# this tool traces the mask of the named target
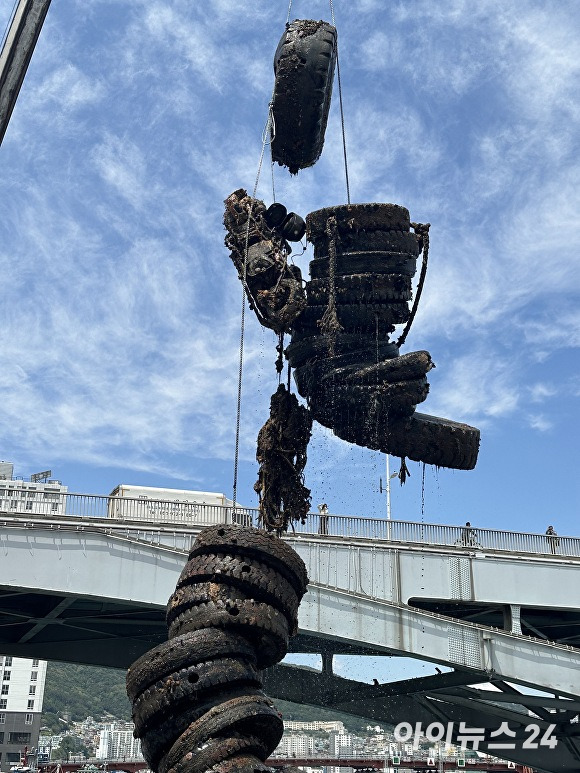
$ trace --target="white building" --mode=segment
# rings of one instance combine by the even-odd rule
[[[289,736],[284,735],[275,751],[275,755],[287,757],[311,757],[314,753],[314,738],[304,734],[290,734]]]
[[[284,729],[291,731],[318,731],[343,733],[347,732],[342,721],[302,721],[284,720]]]
[[[47,663],[43,661],[0,655],[0,771],[8,771],[11,766],[20,762],[21,754],[25,746],[29,749],[38,745]],[[40,480],[14,479],[12,463],[0,461],[0,512],[22,512],[41,515],[64,513],[67,487],[61,485],[60,481],[48,480],[50,473],[35,476]]]
[[[8,771],[11,766],[20,762],[22,752],[25,746],[29,749],[38,745],[38,740],[47,665],[45,661],[4,656],[0,657],[0,771]]]
[[[126,759],[137,760],[143,760],[140,740],[133,737],[134,724],[130,723],[118,722],[106,725],[100,732],[98,749],[96,755],[97,759],[120,760]]]
[[[352,757],[354,750],[354,736],[350,733],[331,733],[330,738],[329,755],[332,757]]]

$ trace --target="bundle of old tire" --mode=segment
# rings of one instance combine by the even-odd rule
[[[263,201],[250,197],[244,189],[238,189],[225,199],[224,225],[227,231],[225,243],[230,251],[230,256],[244,285],[248,300],[262,324],[278,333],[289,332],[293,321],[306,306],[306,297],[299,268],[286,262],[291,249],[279,231],[269,226],[266,218],[267,210]]]
[[[280,164],[287,166],[292,174],[315,163],[322,151],[330,104],[337,51],[337,33],[335,27],[325,21],[295,20],[287,26],[275,53],[274,61],[275,83],[272,106],[272,140],[271,144],[272,158]]]
[[[299,393],[306,399],[315,419],[345,440],[390,454],[444,467],[471,469],[475,466],[479,447],[479,430],[467,425],[414,412],[416,405],[425,400],[429,390],[426,375],[434,365],[428,352],[422,351],[400,355],[398,348],[389,338],[396,325],[407,321],[410,315],[411,285],[421,247],[418,235],[412,232],[408,209],[394,204],[341,205],[316,211],[307,216],[307,236],[314,246],[314,257],[310,265],[311,281],[307,283],[307,307],[295,320],[286,354],[293,368]],[[325,330],[331,310],[334,325]]]
[[[136,737],[141,739],[143,753],[151,769],[159,773],[227,773],[235,771],[258,773],[269,771],[265,761],[279,743],[283,730],[282,718],[264,692],[259,671],[276,663],[286,655],[289,637],[297,630],[297,610],[308,583],[304,563],[291,547],[273,535],[254,528],[222,525],[205,528],[196,539],[167,608],[169,640],[144,655],[132,665],[127,674],[127,692],[132,703]]]

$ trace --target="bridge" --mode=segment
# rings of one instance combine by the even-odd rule
[[[456,736],[461,722],[486,732],[479,749],[487,750],[490,736],[504,721],[515,734],[516,748],[501,755],[543,771],[578,771],[580,767],[580,731],[577,718],[580,710],[580,539],[560,537],[557,545],[541,535],[482,530],[467,537],[462,527],[332,516],[322,525],[315,514],[288,540],[305,560],[312,582],[300,608],[299,631],[291,651],[323,654],[323,672],[283,664],[265,672],[265,690],[274,697],[316,704],[385,722],[448,723]],[[126,667],[138,656],[165,638],[164,609],[200,523],[155,523],[136,519],[138,503],[133,503],[132,520],[115,510],[116,518],[105,517],[111,506],[107,498],[68,494],[65,516],[32,516],[15,508],[0,514],[0,651],[18,656]],[[361,684],[332,674],[332,659],[334,654],[407,655],[451,667],[452,672],[380,685]],[[197,521],[254,519],[254,511],[196,513]],[[534,726],[542,736],[548,731],[557,739],[557,747],[526,748]]]
[[[457,771],[457,759],[438,760],[402,758],[398,762],[389,757],[312,757],[291,758],[273,757],[267,760],[267,765],[273,768],[282,768],[288,765],[300,767],[344,767],[353,768],[358,771],[369,771],[401,768],[416,771]],[[96,765],[88,765],[84,763],[59,761],[41,765],[38,770],[44,773],[76,773],[80,770],[84,773],[137,773],[142,770],[147,770],[147,765],[144,761],[126,760],[110,760]],[[465,768],[471,771],[479,771],[485,773],[532,773],[532,768],[500,761],[484,761],[471,758],[466,761]]]

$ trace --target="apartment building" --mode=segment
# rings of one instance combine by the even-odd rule
[[[4,772],[20,762],[22,752],[26,746],[29,751],[38,746],[39,733],[47,665],[46,661],[0,655],[0,771]],[[10,462],[0,461],[0,512],[40,515],[64,513],[67,489],[60,481],[50,480],[50,472],[42,473],[27,480],[21,477],[14,479],[14,465]]]
[[[117,722],[106,725],[100,732],[98,749],[96,755],[98,759],[110,760],[135,759],[142,760],[141,745],[140,739],[134,738],[133,733],[134,727],[133,723]]]
[[[0,771],[8,771],[12,765],[19,763],[25,746],[29,750],[38,745],[42,707],[47,665],[45,661],[0,655]]]

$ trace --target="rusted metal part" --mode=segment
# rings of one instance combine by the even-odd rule
[[[243,283],[251,307],[255,312],[261,324],[279,333],[289,332],[293,321],[306,306],[306,298],[300,268],[287,263],[291,250],[287,242],[277,230],[269,227],[265,218],[266,208],[263,202],[248,195],[244,189],[238,189],[225,200],[224,224],[227,231],[225,243],[230,251],[230,256]]]
[[[287,530],[289,523],[296,520],[304,523],[310,508],[310,490],[305,487],[303,473],[307,458],[307,446],[310,439],[312,427],[312,417],[308,409],[300,405],[296,397],[282,383],[270,399],[270,416],[259,432],[258,437],[256,458],[259,463],[259,476],[254,488],[259,497],[259,516],[261,525],[269,531],[280,533]]]
[[[305,398],[314,418],[344,440],[400,457],[451,468],[472,469],[476,463],[479,446],[479,430],[464,424],[415,412],[416,407],[428,394],[427,372],[434,366],[427,351],[399,355],[399,345],[403,343],[417,307],[417,302],[409,309],[411,278],[416,270],[417,256],[428,247],[428,225],[411,223],[408,210],[394,204],[362,204],[326,208],[309,214],[307,218],[307,236],[314,246],[314,258],[310,265],[312,280],[307,285],[308,306],[294,322],[291,342],[285,353],[293,368],[299,393]],[[396,325],[408,322],[397,343],[389,341]],[[426,260],[424,256],[418,295],[425,276]]]
[[[199,534],[168,604],[169,641],[150,651],[131,666],[127,676],[127,692],[132,702],[136,736],[141,738],[143,753],[151,769],[159,773],[229,773],[235,771],[267,773],[265,761],[279,743],[283,730],[281,715],[262,691],[259,669],[273,665],[286,655],[289,637],[296,629],[298,604],[306,590],[308,579],[304,563],[291,547],[274,536],[259,529],[223,525],[210,527]]]

